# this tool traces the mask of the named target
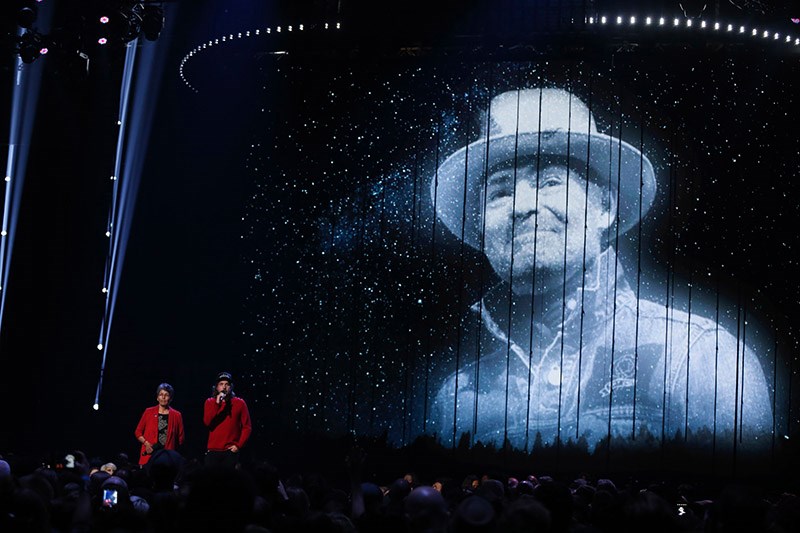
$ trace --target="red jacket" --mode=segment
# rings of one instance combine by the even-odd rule
[[[138,440],[142,435],[152,446],[158,442],[158,413],[159,405],[146,408],[135,430],[135,436]],[[181,412],[170,407],[168,419],[167,434],[165,449],[176,450],[176,445],[183,444],[184,440],[184,429]],[[145,447],[142,443],[139,462],[140,466],[145,464],[150,460],[150,455],[143,455],[145,451]]]
[[[204,405],[204,423],[209,430],[208,451],[224,451],[235,445],[239,448],[243,447],[249,438],[252,430],[249,412],[245,401],[235,396],[222,401],[218,405],[214,397],[207,399]]]

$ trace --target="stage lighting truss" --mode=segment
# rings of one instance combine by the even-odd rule
[[[17,52],[24,63],[28,64],[32,63],[39,57],[48,53],[49,47],[46,37],[35,30],[29,29],[19,36],[17,42]]]
[[[17,12],[17,25],[25,30],[17,39],[17,51],[24,63],[31,63],[50,50],[76,50],[83,57],[89,57],[91,47],[130,43],[142,34],[146,40],[154,41],[158,39],[164,27],[165,21],[163,2],[171,0],[120,0],[91,4],[80,16],[81,23],[77,26],[59,28],[49,35],[42,34],[34,28],[37,12],[37,0],[25,0],[23,7]]]
[[[124,5],[111,15],[109,17],[109,21],[106,26],[109,32],[108,39],[118,42],[127,43],[137,38],[141,32],[144,12],[144,6],[138,3],[130,5]]]
[[[105,8],[105,12],[99,13],[99,17],[94,17],[96,21],[95,29],[100,33],[99,38],[107,38],[107,42],[115,42],[128,43],[142,35],[148,40],[153,41],[157,40],[164,27],[165,19],[163,4],[165,0],[120,0]]]
[[[163,8],[161,5],[151,4],[144,4],[143,8],[141,28],[144,38],[150,41],[154,41],[158,39],[165,23],[165,17]]]
[[[31,29],[37,18],[38,10],[37,2],[33,0],[26,0],[17,12],[17,24],[22,28]]]

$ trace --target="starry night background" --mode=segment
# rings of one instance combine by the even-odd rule
[[[600,129],[642,148],[654,164],[658,182],[656,205],[638,228],[620,237],[619,250],[625,268],[642,297],[715,320],[758,352],[770,387],[775,389],[776,446],[795,431],[792,411],[797,334],[792,316],[797,293],[794,281],[797,207],[792,190],[798,154],[794,111],[796,61],[762,48],[755,51],[650,46],[566,59],[551,56],[534,61],[501,61],[434,58],[328,64],[262,57],[265,87],[257,121],[264,131],[251,146],[247,167],[255,186],[245,214],[245,244],[251,270],[244,325],[257,400],[268,407],[263,427],[287,427],[298,433],[375,435],[398,447],[427,432],[430,393],[458,364],[460,323],[470,305],[497,281],[488,263],[434,220],[429,188],[436,168],[447,156],[478,137],[477,111],[485,109],[491,95],[521,87],[553,86],[567,88],[591,103]]]
[[[790,45],[734,40],[709,45],[700,39],[612,39],[597,33],[577,46],[507,48],[435,52],[423,46],[398,49],[374,28],[358,38],[380,40],[376,47],[349,45],[336,51],[275,55],[272,41],[241,42],[203,56],[190,72],[201,91],[195,95],[177,77],[177,64],[190,47],[219,34],[245,29],[255,20],[291,20],[300,8],[199,2],[177,6],[181,19],[165,46],[169,51],[120,294],[102,408],[91,412],[99,362],[94,348],[99,323],[103,244],[101,233],[107,201],[105,182],[113,148],[119,60],[81,80],[64,77],[63,68],[48,66],[21,221],[7,317],[0,344],[6,370],[0,382],[15,398],[25,388],[26,407],[9,412],[9,427],[35,429],[3,433],[1,450],[43,452],[84,447],[95,453],[136,449],[132,433],[141,410],[152,403],[155,385],[165,379],[176,387],[175,406],[185,413],[189,454],[202,452],[205,435],[199,409],[218,370],[234,372],[238,393],[248,400],[256,425],[251,454],[291,450],[291,443],[349,435],[403,447],[427,432],[425,395],[456,367],[461,319],[469,306],[498,280],[483,257],[450,234],[434,216],[429,185],[438,163],[479,135],[476,115],[496,93],[521,87],[556,86],[573,90],[592,106],[599,130],[641,147],[654,164],[658,185],[656,203],[640,227],[622,236],[617,250],[630,279],[639,274],[642,296],[716,319],[733,333],[745,325],[747,344],[757,348],[770,384],[775,383],[776,451],[798,433],[798,251],[800,131],[797,126],[798,54]]]

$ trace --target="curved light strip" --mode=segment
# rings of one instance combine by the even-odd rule
[[[671,27],[677,29],[686,29],[708,33],[748,35],[762,40],[782,41],[793,46],[800,46],[800,37],[755,27],[751,28],[747,26],[708,20],[676,17],[671,19],[663,17],[614,16],[601,15],[596,17],[588,17],[586,20],[589,26],[620,28],[642,27],[647,28],[662,28]]]
[[[210,49],[216,46],[220,46],[241,39],[286,32],[302,31],[306,31],[306,24],[293,25],[281,25],[274,27],[267,27],[244,31],[236,33],[232,33],[215,38],[198,45],[187,53],[182,59],[179,65],[179,74],[183,82],[195,93],[199,93],[198,89],[190,83],[186,74],[186,66],[190,59],[198,55],[201,51]],[[340,30],[342,26],[340,22],[328,23],[320,24],[321,28],[316,25],[309,27],[309,29],[336,30]]]
[[[684,29],[709,33],[748,35],[761,40],[782,41],[793,46],[800,46],[800,37],[743,25],[698,19],[675,17],[671,18],[646,16],[642,17],[636,15],[616,16],[599,15],[585,18],[589,26],[620,28],[665,28]],[[179,74],[182,80],[193,92],[198,93],[198,89],[190,83],[186,74],[186,67],[189,61],[203,51],[241,39],[286,31],[290,32],[294,30],[295,25],[281,26],[260,28],[221,36],[198,45],[187,53],[182,59],[179,65]],[[341,29],[341,22],[321,24],[323,30]],[[304,24],[298,24],[296,29],[304,32]],[[316,25],[311,29],[317,29]]]

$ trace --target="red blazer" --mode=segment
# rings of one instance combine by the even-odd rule
[[[152,445],[158,443],[158,405],[146,408],[135,430],[135,436],[137,440],[142,436]],[[170,408],[168,417],[167,436],[165,449],[175,450],[176,446],[184,443],[184,429],[181,412],[173,408]],[[144,466],[149,460],[151,455],[143,455],[145,451],[145,447],[142,443],[140,455],[139,464]]]

